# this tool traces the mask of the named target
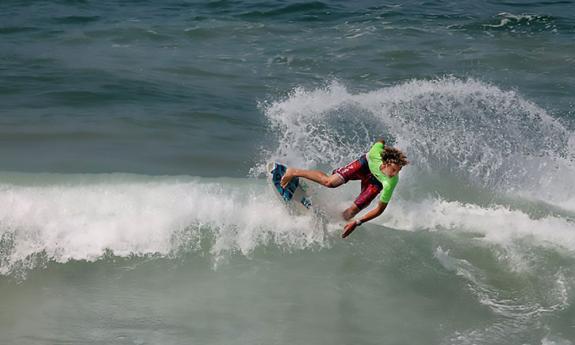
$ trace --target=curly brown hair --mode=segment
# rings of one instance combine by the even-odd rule
[[[388,146],[385,146],[384,150],[381,155],[382,159],[383,162],[387,164],[393,163],[402,166],[408,165],[410,163],[407,159],[406,155],[400,150],[396,148]]]

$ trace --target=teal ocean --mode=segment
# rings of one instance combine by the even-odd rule
[[[506,1],[375,1],[1,0],[0,5],[0,344],[28,345],[59,344],[242,344],[575,345],[575,4],[574,0]],[[265,179],[265,162],[276,159],[289,165],[330,171],[359,157],[380,136],[406,152],[412,163],[401,172],[399,185],[385,213],[341,240],[342,223],[335,215],[350,204],[360,189],[354,181],[334,190],[311,185],[313,196],[327,216],[294,216],[280,203]]]

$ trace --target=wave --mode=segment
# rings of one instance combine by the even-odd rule
[[[566,18],[546,15],[530,14],[525,13],[519,14],[515,14],[506,12],[502,12],[491,18],[479,20],[464,24],[457,24],[449,26],[449,29],[462,30],[472,32],[478,31],[482,32],[491,33],[504,32],[514,34],[520,34],[529,35],[541,33],[558,33],[563,32],[568,33],[572,32],[574,28],[570,20]]]
[[[100,16],[65,16],[61,17],[56,17],[51,20],[53,23],[58,24],[85,24],[89,23],[96,22],[102,19]]]
[[[0,185],[0,266],[0,274],[6,275],[23,273],[51,262],[65,263],[71,260],[97,261],[112,255],[119,257],[147,256],[174,257],[195,253],[209,256],[216,266],[231,254],[250,256],[258,247],[272,246],[281,251],[305,250],[317,248],[330,248],[341,232],[341,221],[333,215],[326,219],[313,216],[292,216],[274,194],[266,181],[259,179],[212,179],[188,177],[158,177],[118,174],[107,175],[5,174]],[[385,216],[364,225],[365,231],[378,231],[378,225],[400,230],[452,232],[458,234],[471,233],[485,241],[508,247],[517,241],[528,240],[560,250],[571,256],[575,253],[575,226],[573,220],[551,214],[538,218],[519,210],[513,210],[502,207],[484,207],[439,199],[415,201],[399,197],[389,208]],[[338,210],[351,202],[358,186],[350,184],[339,190],[311,188],[314,196]]]
[[[441,194],[442,190],[435,190],[417,182],[433,178],[460,182],[463,189],[470,185],[486,190],[488,199],[494,194],[518,195],[575,210],[575,186],[569,182],[575,178],[575,135],[558,120],[514,91],[504,91],[495,86],[472,79],[463,80],[451,77],[432,80],[417,80],[367,93],[352,94],[342,84],[335,82],[316,90],[295,89],[283,100],[261,104],[271,128],[278,138],[278,148],[263,155],[267,159],[281,160],[296,166],[332,169],[355,159],[379,137],[385,137],[389,144],[398,146],[406,151],[413,164],[402,173],[402,182],[398,188],[404,192],[411,188]],[[252,170],[256,173],[263,171],[263,163]]]
[[[496,15],[500,19],[499,23],[493,24],[485,24],[484,27],[499,28],[505,27],[507,26],[512,28],[518,25],[526,25],[530,26],[532,25],[543,24],[546,29],[550,29],[548,23],[553,21],[554,17],[547,16],[527,14],[515,15],[507,12],[503,12]]]
[[[296,88],[283,99],[260,104],[278,141],[278,147],[263,153],[264,158],[283,161],[289,164],[328,171],[354,159],[380,137],[406,151],[413,164],[402,171],[394,198],[383,215],[367,224],[362,231],[376,228],[375,224],[390,229],[424,232],[447,250],[437,247],[435,257],[444,269],[454,272],[470,295],[490,312],[493,321],[483,327],[459,330],[442,342],[446,344],[497,343],[506,338],[527,341],[539,336],[532,331],[554,314],[570,308],[569,295],[573,280],[573,272],[565,262],[571,262],[575,256],[575,189],[571,182],[575,179],[575,135],[565,123],[513,90],[507,91],[477,80],[446,77],[433,80],[415,80],[370,92],[354,94],[338,81],[316,89]],[[348,193],[329,192],[337,201],[352,200],[354,186],[346,186]],[[545,342],[564,341],[559,335],[541,335]],[[486,266],[485,255],[494,261]],[[261,166],[256,166],[253,173],[261,172]],[[406,241],[418,240],[403,235]],[[546,291],[542,295],[531,291]]]
[[[481,207],[477,205],[439,199],[426,199],[416,202],[400,201],[386,219],[384,224],[390,227],[409,230],[432,230],[466,232],[470,233],[483,240],[503,246],[512,245],[516,239],[531,239],[535,245],[561,248],[575,255],[575,215],[568,217],[549,215],[539,217],[531,215],[523,211],[502,206]]]
[[[242,18],[264,18],[294,15],[301,15],[304,17],[302,18],[291,17],[290,19],[299,21],[306,20],[319,20],[334,19],[334,12],[337,13],[336,8],[330,6],[320,1],[311,1],[309,2],[305,2],[287,5],[279,8],[276,8],[265,11],[257,10],[248,12],[241,15]]]
[[[0,35],[6,35],[15,34],[26,33],[36,31],[39,29],[35,27],[19,26],[5,26],[0,28]]]
[[[248,255],[259,245],[274,243],[289,249],[328,245],[325,228],[317,225],[313,217],[291,216],[264,181],[251,179],[206,179],[183,177],[151,177],[119,174],[109,175],[64,175],[4,174],[0,188],[0,261],[0,275],[24,271],[49,262],[66,262],[70,260],[94,261],[110,253],[120,257],[153,255],[172,256],[181,251],[207,251],[216,261],[231,251]]]
[[[365,232],[382,226],[399,230],[432,231],[467,236],[504,247],[527,241],[532,246],[548,246],[571,257],[575,251],[575,188],[571,183],[575,175],[573,134],[547,112],[513,91],[506,91],[478,81],[444,78],[430,81],[417,80],[367,93],[352,94],[337,81],[316,90],[296,89],[284,99],[261,105],[278,145],[262,153],[262,163],[276,159],[292,165],[329,170],[357,158],[376,138],[383,136],[392,144],[405,150],[413,163],[404,170],[393,201],[384,215],[366,225]],[[290,215],[262,178],[227,178],[213,179],[185,176],[157,177],[122,174],[101,174],[83,175],[0,173],[0,274],[9,275],[53,262],[76,260],[96,261],[110,254],[121,257],[148,256],[175,257],[182,252],[208,255],[216,264],[231,253],[249,256],[259,247],[271,246],[280,251],[330,247],[339,237],[341,226],[337,213],[353,200],[359,187],[352,182],[338,189],[326,189],[312,185],[311,190],[327,218]],[[258,164],[252,171],[254,175],[262,174],[263,164]]]
[[[546,267],[544,273],[532,278],[512,272],[506,272],[505,287],[493,277],[498,271],[487,271],[476,266],[467,260],[455,257],[448,251],[438,247],[434,255],[438,262],[448,271],[454,272],[456,276],[466,282],[466,288],[475,298],[478,302],[490,310],[493,316],[493,322],[486,326],[457,331],[441,343],[448,344],[470,344],[497,343],[501,344],[514,343],[513,341],[508,342],[504,339],[522,340],[527,341],[534,338],[529,333],[538,328],[541,323],[545,323],[545,319],[554,313],[563,311],[570,307],[567,285],[570,278],[560,269],[550,269]],[[548,335],[544,338],[561,341],[560,343],[571,344],[561,337]]]

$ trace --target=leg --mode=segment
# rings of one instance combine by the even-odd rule
[[[342,215],[343,219],[347,221],[353,218],[360,210],[354,203],[354,204],[345,210],[343,211]]]
[[[372,201],[379,193],[382,189],[381,184],[373,182],[370,180],[362,180],[362,190],[359,196],[357,197],[352,206],[345,210],[342,214],[344,220],[348,220],[354,217],[361,210],[368,206]]]
[[[303,177],[310,180],[330,188],[334,188],[339,186],[345,182],[339,175],[335,174],[329,176],[323,172],[318,170],[308,170],[302,169],[288,168],[285,173],[281,180],[280,184],[282,188],[286,187],[293,177]]]
[[[332,175],[328,175],[318,170],[310,170],[290,168],[287,169],[285,175],[281,178],[280,186],[284,189],[293,177],[303,177],[310,180],[330,188],[335,188],[345,183],[351,179],[359,179],[355,176],[364,168],[368,171],[366,158],[361,158],[352,162],[345,166],[334,170]]]

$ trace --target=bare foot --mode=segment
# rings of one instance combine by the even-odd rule
[[[283,189],[284,188],[287,186],[294,176],[293,175],[293,169],[288,167],[285,173],[282,177],[280,181],[280,185]]]

